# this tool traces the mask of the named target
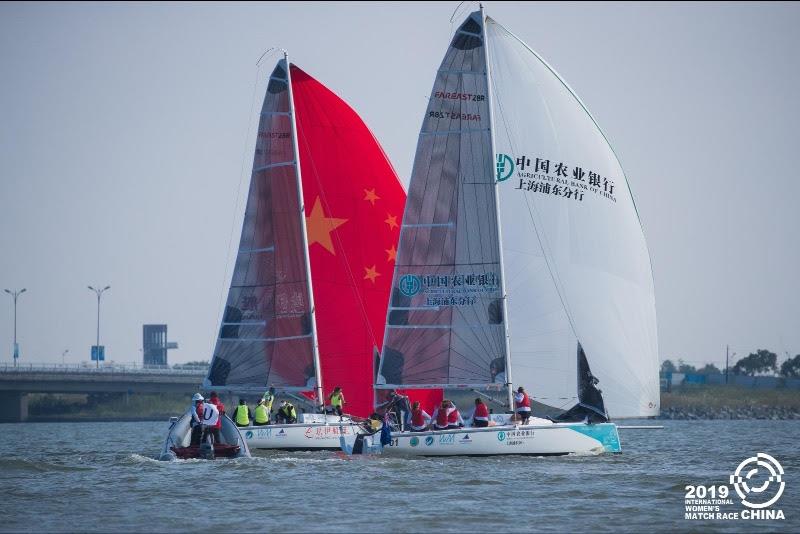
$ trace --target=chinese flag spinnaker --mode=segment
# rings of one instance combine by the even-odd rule
[[[373,134],[352,108],[334,93],[293,64],[291,71],[304,199],[322,378],[326,397],[337,386],[342,386],[347,403],[345,412],[366,417],[373,409],[374,355],[382,346],[389,294],[406,194],[392,166]],[[434,403],[441,399],[441,390],[406,391],[413,400],[420,400],[426,409],[432,409]]]

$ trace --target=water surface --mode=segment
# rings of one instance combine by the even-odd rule
[[[0,425],[4,438],[0,443],[1,531],[337,531],[445,531],[449,532],[582,531],[800,531],[800,421],[662,421],[666,429],[648,431],[620,430],[624,453],[594,457],[389,458],[371,457],[348,458],[333,452],[295,453],[258,451],[253,459],[162,462],[155,460],[167,429],[167,422],[95,423],[29,423]],[[684,489],[687,484],[724,485],[740,461],[763,451],[779,459],[785,470],[786,489],[778,504],[788,519],[784,521],[688,521],[684,519]]]

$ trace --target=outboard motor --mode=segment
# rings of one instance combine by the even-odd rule
[[[201,443],[199,447],[199,455],[201,459],[208,460],[215,460],[215,453],[214,448],[212,443],[208,441],[204,441],[206,442]]]

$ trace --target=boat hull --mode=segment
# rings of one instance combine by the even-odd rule
[[[360,424],[348,419],[339,422],[339,416],[327,416],[317,415],[309,420],[294,424],[279,424],[259,426],[240,427],[240,431],[251,449],[266,449],[298,451],[340,450],[340,438],[353,439],[357,433],[362,431]]]
[[[364,436],[363,453],[373,453],[402,456],[472,456],[519,455],[550,456],[572,454],[596,454],[621,452],[621,446],[616,425],[612,423],[593,424],[575,423],[557,423],[548,425],[502,426],[479,428],[465,428],[454,430],[415,432],[392,432],[390,445],[380,446],[380,435]],[[352,454],[354,440],[342,439],[340,443],[343,450]]]
[[[190,444],[191,436],[190,417],[187,413],[182,416],[172,418],[166,439],[163,444],[159,459],[165,461],[180,459],[193,459],[198,458],[205,459],[209,455],[204,455],[198,446]],[[250,457],[250,451],[244,438],[232,420],[223,415],[220,433],[223,443],[215,444],[213,458],[229,458]]]

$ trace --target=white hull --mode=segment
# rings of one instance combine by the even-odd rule
[[[309,414],[305,414],[303,422],[294,424],[276,424],[261,426],[240,427],[240,431],[251,449],[302,450],[312,451],[317,450],[340,450],[340,437],[353,440],[357,433],[362,432],[360,425],[346,417],[341,422],[338,416]]]
[[[557,423],[539,424],[535,423],[523,426],[508,425],[480,428],[418,432],[393,432],[390,445],[380,446],[380,433],[364,437],[363,453],[408,456],[449,456],[536,455],[541,456],[575,454],[600,454],[606,452],[620,452],[621,448],[616,425],[612,423],[593,424],[573,423]],[[343,450],[351,455],[356,437],[340,441]]]

